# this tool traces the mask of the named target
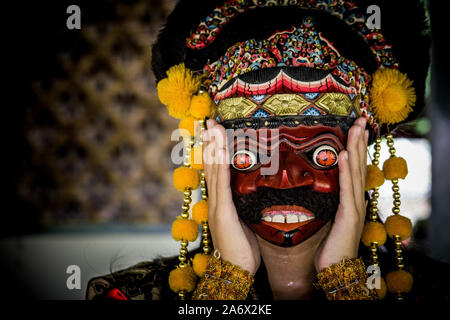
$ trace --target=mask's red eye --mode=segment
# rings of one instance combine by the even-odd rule
[[[232,165],[235,169],[243,171],[243,170],[247,170],[253,167],[256,163],[256,157],[252,152],[244,150],[240,150],[235,153],[232,160]]]
[[[324,168],[333,166],[334,165],[338,162],[338,155],[336,150],[332,147],[328,145],[323,145],[315,150],[313,155],[313,159],[314,163],[320,167],[324,167]]]

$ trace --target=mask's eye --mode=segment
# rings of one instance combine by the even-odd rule
[[[332,147],[328,145],[324,145],[319,147],[314,151],[313,156],[313,162],[318,166],[323,168],[327,168],[337,164],[338,160],[338,154],[336,150]]]
[[[256,165],[257,162],[255,154],[249,151],[245,150],[238,150],[234,155],[232,159],[232,166],[236,169],[242,171],[248,170],[249,169]]]

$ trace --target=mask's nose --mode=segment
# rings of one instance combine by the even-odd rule
[[[279,169],[275,175],[260,176],[257,180],[256,185],[258,187],[268,187],[280,189],[286,189],[311,185],[314,183],[314,175],[310,172],[308,163],[295,153],[290,151],[281,151],[279,157]],[[269,167],[272,164],[268,164]]]

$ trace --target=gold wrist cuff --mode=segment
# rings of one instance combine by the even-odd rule
[[[367,275],[365,266],[363,262],[360,258],[353,258],[351,259],[345,259],[341,262],[330,266],[324,269],[317,274],[317,279],[315,286],[324,290],[325,293],[328,300],[370,300],[375,299],[376,295],[373,291],[368,289],[366,285]]]
[[[193,300],[245,300],[254,281],[253,276],[247,271],[226,261],[211,256],[208,261],[207,268],[204,275],[199,282],[193,294]]]

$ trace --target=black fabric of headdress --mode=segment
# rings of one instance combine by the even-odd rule
[[[256,70],[244,73],[235,78],[234,78],[227,82],[224,86],[220,88],[220,91],[224,90],[230,86],[238,79],[245,81],[246,83],[255,84],[263,83],[274,79],[281,70],[287,74],[294,79],[305,82],[315,81],[320,80],[326,77],[330,73],[327,71],[318,69],[303,67],[290,67],[285,66],[281,67],[276,67]],[[346,86],[343,80],[336,76],[331,74],[334,79],[338,82]]]

